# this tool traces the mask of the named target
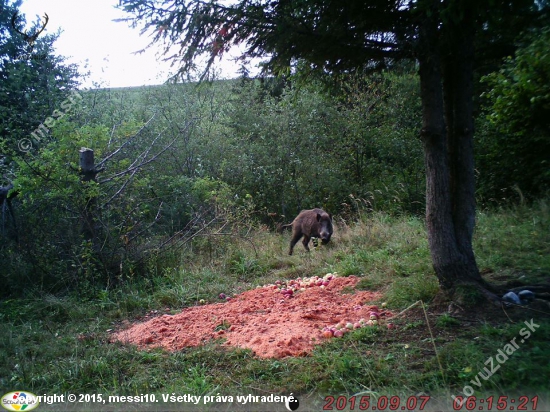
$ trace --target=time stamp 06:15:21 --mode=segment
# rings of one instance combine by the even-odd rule
[[[323,410],[331,411],[336,410],[388,411],[424,410],[429,406],[430,396],[410,396],[403,400],[398,396],[382,396],[372,401],[368,395],[359,397],[355,396],[348,397],[344,396],[325,396]],[[496,396],[480,397],[472,396],[466,397],[456,396],[451,401],[453,410],[465,410],[488,411],[494,410],[501,411],[527,411],[529,410],[536,411],[538,403],[538,396],[529,397],[527,396],[520,396],[516,398],[512,398],[507,396]]]

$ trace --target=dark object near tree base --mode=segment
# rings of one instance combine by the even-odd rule
[[[532,291],[526,290],[522,290],[522,291],[518,293],[518,297],[519,297],[521,301],[530,302],[531,302],[535,299],[535,295]]]
[[[301,211],[291,224],[284,225],[280,228],[292,227],[292,238],[290,244],[289,255],[293,255],[293,249],[296,243],[303,237],[302,243],[307,251],[310,250],[308,245],[311,238],[313,237],[320,238],[323,244],[328,244],[333,233],[332,216],[323,210],[318,208],[314,209]]]
[[[525,305],[535,300],[535,295],[532,291],[528,290],[522,290],[517,294],[512,291],[510,291],[503,296],[502,300],[508,305],[511,303],[518,305]]]

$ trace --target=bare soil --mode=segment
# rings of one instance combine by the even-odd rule
[[[221,345],[251,349],[256,356],[263,358],[282,358],[292,356],[304,356],[311,352],[315,346],[329,339],[338,339],[334,337],[324,337],[321,330],[326,326],[333,326],[341,322],[357,322],[361,319],[368,319],[372,311],[378,312],[381,323],[393,315],[388,311],[379,309],[373,302],[381,298],[381,292],[362,291],[353,289],[360,279],[354,276],[330,279],[329,284],[323,287],[315,285],[297,291],[291,296],[282,294],[277,285],[270,285],[244,292],[222,303],[206,304],[185,308],[179,314],[157,316],[146,321],[134,324],[125,329],[113,333],[111,340],[137,345],[141,349],[161,347],[170,351],[177,351],[187,347],[199,346],[215,339],[221,339]]]

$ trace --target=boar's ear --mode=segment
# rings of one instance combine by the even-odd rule
[[[329,214],[330,221],[332,221],[332,214]]]
[[[317,217],[315,218],[317,218],[317,222],[320,222],[321,220],[321,214],[319,213],[317,213]]]

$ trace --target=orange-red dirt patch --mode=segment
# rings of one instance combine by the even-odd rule
[[[185,308],[181,313],[174,315],[164,315],[132,326],[112,334],[112,340],[133,344],[142,349],[161,347],[171,351],[176,351],[186,347],[197,346],[216,338],[225,338],[223,345],[250,349],[260,358],[278,358],[307,355],[314,347],[329,338],[323,337],[322,328],[326,326],[332,326],[341,321],[354,323],[363,318],[368,320],[371,311],[378,309],[369,303],[382,297],[379,292],[342,290],[347,287],[352,289],[360,279],[355,276],[333,278],[326,287],[313,286],[297,292],[293,296],[283,295],[276,286],[266,286],[241,293],[228,301]],[[386,310],[379,313],[381,320],[392,315]]]

